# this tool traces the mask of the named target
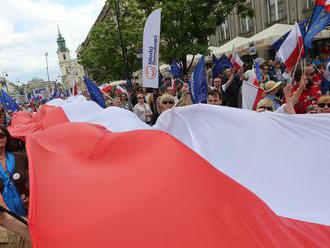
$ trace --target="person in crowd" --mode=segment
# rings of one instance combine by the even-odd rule
[[[161,96],[160,101],[160,109],[161,113],[162,113],[169,109],[173,108],[175,104],[174,97],[172,95],[168,94],[165,94]]]
[[[184,83],[181,89],[181,96],[178,103],[175,104],[175,107],[181,107],[191,105],[193,104],[191,98],[188,84],[186,83]]]
[[[153,114],[150,107],[146,102],[145,104],[145,98],[144,94],[141,93],[137,95],[138,103],[134,106],[133,110],[136,115],[144,122],[148,124],[151,124],[152,116]]]
[[[21,110],[26,111],[27,111],[31,113],[33,113],[34,112],[32,108],[30,107],[28,103],[24,103],[23,105],[23,109]]]
[[[120,97],[116,96],[115,96],[114,100],[113,98],[112,106],[117,107],[121,107],[122,106],[121,99]]]
[[[168,89],[166,90],[167,94],[172,95],[175,102],[175,104],[177,104],[179,100],[176,93],[176,89],[173,87],[171,86],[166,88]]]
[[[274,81],[280,82],[278,81],[283,81],[283,79],[282,74],[283,76],[281,65],[278,61],[277,63],[276,61],[274,71],[274,77],[273,75]]]
[[[266,82],[270,81],[270,78],[268,73],[269,71],[268,65],[266,64],[265,64],[261,66],[262,72],[261,70],[262,78],[261,84],[265,84]]]
[[[222,99],[219,91],[217,90],[210,90],[212,91],[208,92],[208,98],[207,103],[211,105],[216,105],[220,106],[222,103]]]
[[[281,105],[281,102],[276,96],[278,89],[281,84],[281,82],[269,81],[264,85],[265,98],[266,98],[272,101],[273,104],[276,111]]]
[[[262,99],[258,102],[256,112],[262,112],[266,111],[282,113],[291,114],[295,114],[295,113],[292,96],[291,97],[292,86],[293,85],[289,84],[283,89],[283,92],[285,97],[285,101],[286,103],[282,105],[278,108],[276,109],[274,102],[269,98],[266,98],[266,97]]]
[[[306,114],[317,114],[317,105],[313,104],[311,105],[309,105],[306,109]]]
[[[242,86],[242,82],[239,77],[239,76],[234,74],[231,69],[227,69],[224,71],[224,75],[222,88],[224,100],[224,104],[225,106],[234,107],[238,108],[239,103],[239,99],[238,99],[241,86]]]
[[[285,85],[286,84],[292,83],[292,80],[291,75],[289,71],[286,67],[284,67],[284,71],[282,75],[282,81]]]
[[[216,77],[213,81],[213,87],[211,87],[211,90],[218,90],[220,92],[223,90],[221,89],[222,83],[222,79],[220,77]]]
[[[267,73],[270,80],[275,80],[275,65],[273,60],[269,60],[268,63],[268,73]]]
[[[330,95],[326,95],[322,96],[318,99],[317,106],[317,113],[324,114],[330,114]]]
[[[0,125],[0,164],[1,162],[0,171],[0,189],[1,193],[0,202],[1,206],[21,217],[26,217],[29,200],[28,167],[28,161],[25,153],[16,151],[18,150],[17,142],[12,138],[4,125]],[[8,235],[12,239],[11,242],[16,244],[20,243],[24,243],[22,237],[27,240],[29,240],[29,234],[28,227],[16,219],[4,212],[0,212],[0,225],[10,231],[2,231],[0,239],[8,239]],[[20,235],[12,234],[14,232]]]
[[[0,105],[0,125],[4,125],[7,126],[7,123],[6,114],[5,110],[1,104]]]
[[[119,107],[132,111],[133,109],[132,105],[127,96],[125,93],[122,93],[120,98],[121,106]]]
[[[301,114],[307,113],[306,112],[306,108],[311,105],[316,104],[318,99],[321,96],[321,92],[319,86],[313,82],[313,77],[315,72],[314,68],[310,67],[306,69],[306,76],[302,75],[301,69],[297,69],[297,70],[294,77],[295,85],[292,90],[293,96],[293,102],[295,107],[296,113]]]
[[[256,112],[263,112],[267,111],[274,112],[275,110],[274,104],[273,103],[270,99],[264,98],[260,100],[257,105]]]
[[[320,89],[322,93],[322,95],[325,95],[330,94],[330,63],[329,62],[325,69],[324,66],[322,70],[322,67],[320,71],[321,77],[320,75],[321,79]]]

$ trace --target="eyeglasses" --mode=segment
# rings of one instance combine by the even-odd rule
[[[326,105],[329,109],[330,107],[330,103],[318,103],[318,107],[320,108],[324,108]]]
[[[138,97],[138,99],[144,99],[144,97]]]
[[[273,111],[273,107],[269,106],[263,106],[259,108],[264,109],[268,111]]]
[[[170,105],[174,104],[174,101],[163,101],[162,103],[166,105],[167,104],[172,104]]]

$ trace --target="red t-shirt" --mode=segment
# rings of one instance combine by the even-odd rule
[[[318,98],[322,95],[320,89],[319,85],[316,83],[315,83],[310,87],[312,88],[308,89],[306,88],[301,95],[298,100],[298,104],[295,105],[295,110],[297,114],[302,114],[306,113],[306,110],[308,106],[312,105],[317,103]],[[298,84],[294,86],[292,92],[294,93],[298,90],[299,86]]]

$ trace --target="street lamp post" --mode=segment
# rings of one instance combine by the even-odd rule
[[[48,82],[50,82],[49,72],[48,67],[48,52],[45,53],[46,61],[46,70],[47,74]]]

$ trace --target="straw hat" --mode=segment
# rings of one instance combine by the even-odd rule
[[[264,89],[265,93],[268,93],[274,90],[280,86],[281,84],[281,82],[269,81],[266,84],[265,82]]]

